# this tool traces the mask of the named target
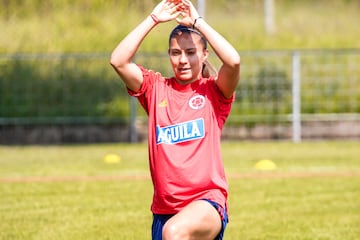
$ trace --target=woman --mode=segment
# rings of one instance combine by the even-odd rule
[[[130,95],[136,96],[148,115],[149,119],[148,127],[149,161],[154,190],[153,201],[151,208],[153,214],[152,239],[222,239],[227,222],[227,209],[228,187],[225,175],[220,149],[220,142],[221,132],[234,100],[234,92],[239,80],[240,72],[240,58],[236,50],[200,16],[191,2],[187,0],[183,0],[179,3],[163,0],[154,8],[153,12],[122,40],[112,53],[110,62],[127,87]],[[179,25],[170,34],[168,54],[174,74],[173,78],[165,78],[160,74],[133,63],[132,60],[144,38],[157,24],[171,21],[175,20]],[[218,73],[215,77],[208,75],[207,58],[209,54],[207,44],[208,42],[222,63]]]

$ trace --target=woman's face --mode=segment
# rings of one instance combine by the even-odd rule
[[[204,49],[204,45],[202,43],[201,38],[198,34],[194,33],[181,33],[175,37],[170,40],[169,54],[171,63],[175,76],[179,83],[184,84],[190,83],[200,78],[201,76],[203,64],[206,59],[208,55],[208,50]]]

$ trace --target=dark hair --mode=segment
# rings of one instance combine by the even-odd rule
[[[198,31],[196,29],[180,25],[179,25],[175,27],[170,34],[169,39],[169,44],[170,46],[171,39],[175,38],[177,36],[181,35],[181,33],[194,33],[200,36],[201,37],[201,41],[204,47],[204,49],[207,49],[207,41],[203,35]],[[217,72],[215,68],[206,60],[203,64],[202,72],[202,76],[207,78],[211,76],[216,76],[217,74]]]
[[[203,35],[198,31],[196,29],[180,25],[179,25],[175,27],[170,34],[169,41],[169,46],[170,44],[171,39],[176,37],[177,36],[181,35],[181,33],[194,33],[200,36],[201,38],[201,42],[203,43],[204,47],[204,49],[207,49],[207,41]]]

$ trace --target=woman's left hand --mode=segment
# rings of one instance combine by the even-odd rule
[[[180,10],[180,16],[182,17],[177,17],[176,20],[179,24],[188,27],[192,27],[194,23],[195,19],[196,19],[200,17],[198,12],[192,3],[188,0],[182,0],[182,4],[183,4],[182,8]]]

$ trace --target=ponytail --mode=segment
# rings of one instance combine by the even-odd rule
[[[207,78],[212,77],[216,77],[218,73],[217,72],[217,71],[213,65],[208,62],[210,61],[206,60],[205,61],[203,64],[202,73],[202,77]]]

